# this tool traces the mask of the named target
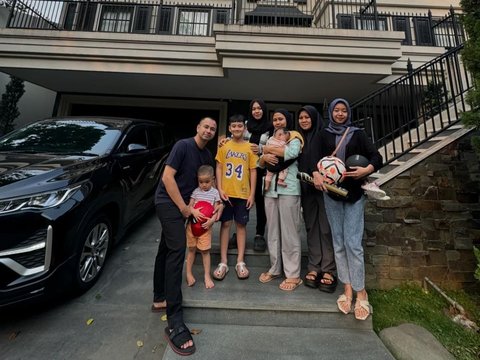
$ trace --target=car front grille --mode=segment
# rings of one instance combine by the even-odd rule
[[[15,248],[27,247],[31,246],[37,243],[44,241],[47,237],[47,229],[45,228],[43,229],[39,229],[36,233],[32,234],[25,239],[18,242],[18,244]]]
[[[21,265],[26,268],[36,268],[44,265],[45,259],[45,248],[21,254],[11,255],[10,258]]]

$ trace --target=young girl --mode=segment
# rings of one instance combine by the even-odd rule
[[[339,279],[344,285],[344,293],[337,299],[337,305],[340,311],[347,314],[351,311],[354,290],[357,294],[354,310],[356,319],[365,320],[373,311],[368,301],[368,297],[365,287],[365,277],[364,254],[362,243],[364,228],[364,215],[365,197],[361,186],[368,175],[382,167],[382,157],[368,138],[364,131],[351,125],[351,112],[348,102],[343,99],[334,99],[329,107],[329,125],[321,131],[318,138],[319,150],[317,161],[323,157],[331,155],[337,147],[336,156],[343,161],[351,155],[359,154],[364,156],[370,161],[366,167],[353,167],[345,173],[345,180],[341,183],[342,187],[348,190],[348,197],[344,199],[329,193],[324,193],[325,208],[332,233],[336,265]],[[315,187],[325,192],[326,188],[323,184],[323,179],[319,172],[313,172]],[[340,139],[347,132],[343,141]]]

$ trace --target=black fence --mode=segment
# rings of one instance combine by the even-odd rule
[[[236,24],[243,25],[328,28],[385,31],[403,31],[405,35],[404,45],[412,45],[454,47],[463,43],[465,35],[458,16],[452,10],[443,18],[435,18],[430,14],[395,14],[378,12],[376,0],[218,0],[210,2],[184,2],[172,0],[9,0],[10,12],[7,27],[16,28],[45,29],[131,33],[212,36],[213,24]]]
[[[409,67],[409,73],[383,88],[352,104],[352,111],[354,123],[365,128],[384,158],[385,163],[390,163],[459,121],[461,112],[468,110],[468,106],[465,100],[466,93],[473,85],[470,76],[460,58],[460,50],[464,47],[461,45],[448,51],[443,55],[427,63],[415,70]]]

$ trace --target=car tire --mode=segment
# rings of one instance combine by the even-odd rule
[[[79,294],[83,293],[90,289],[96,282],[99,278],[105,266],[113,240],[113,236],[111,224],[108,218],[102,214],[98,214],[85,223],[81,228],[79,232],[80,235],[77,240],[77,255],[74,264],[74,273],[73,280],[74,291]]]

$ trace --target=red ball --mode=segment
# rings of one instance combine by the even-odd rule
[[[204,201],[199,201],[194,205],[194,209],[200,209],[200,212],[207,218],[197,221],[193,220],[190,225],[193,235],[197,237],[203,235],[207,230],[202,227],[202,224],[206,222],[207,220],[213,216],[214,211],[214,207],[211,203]]]

